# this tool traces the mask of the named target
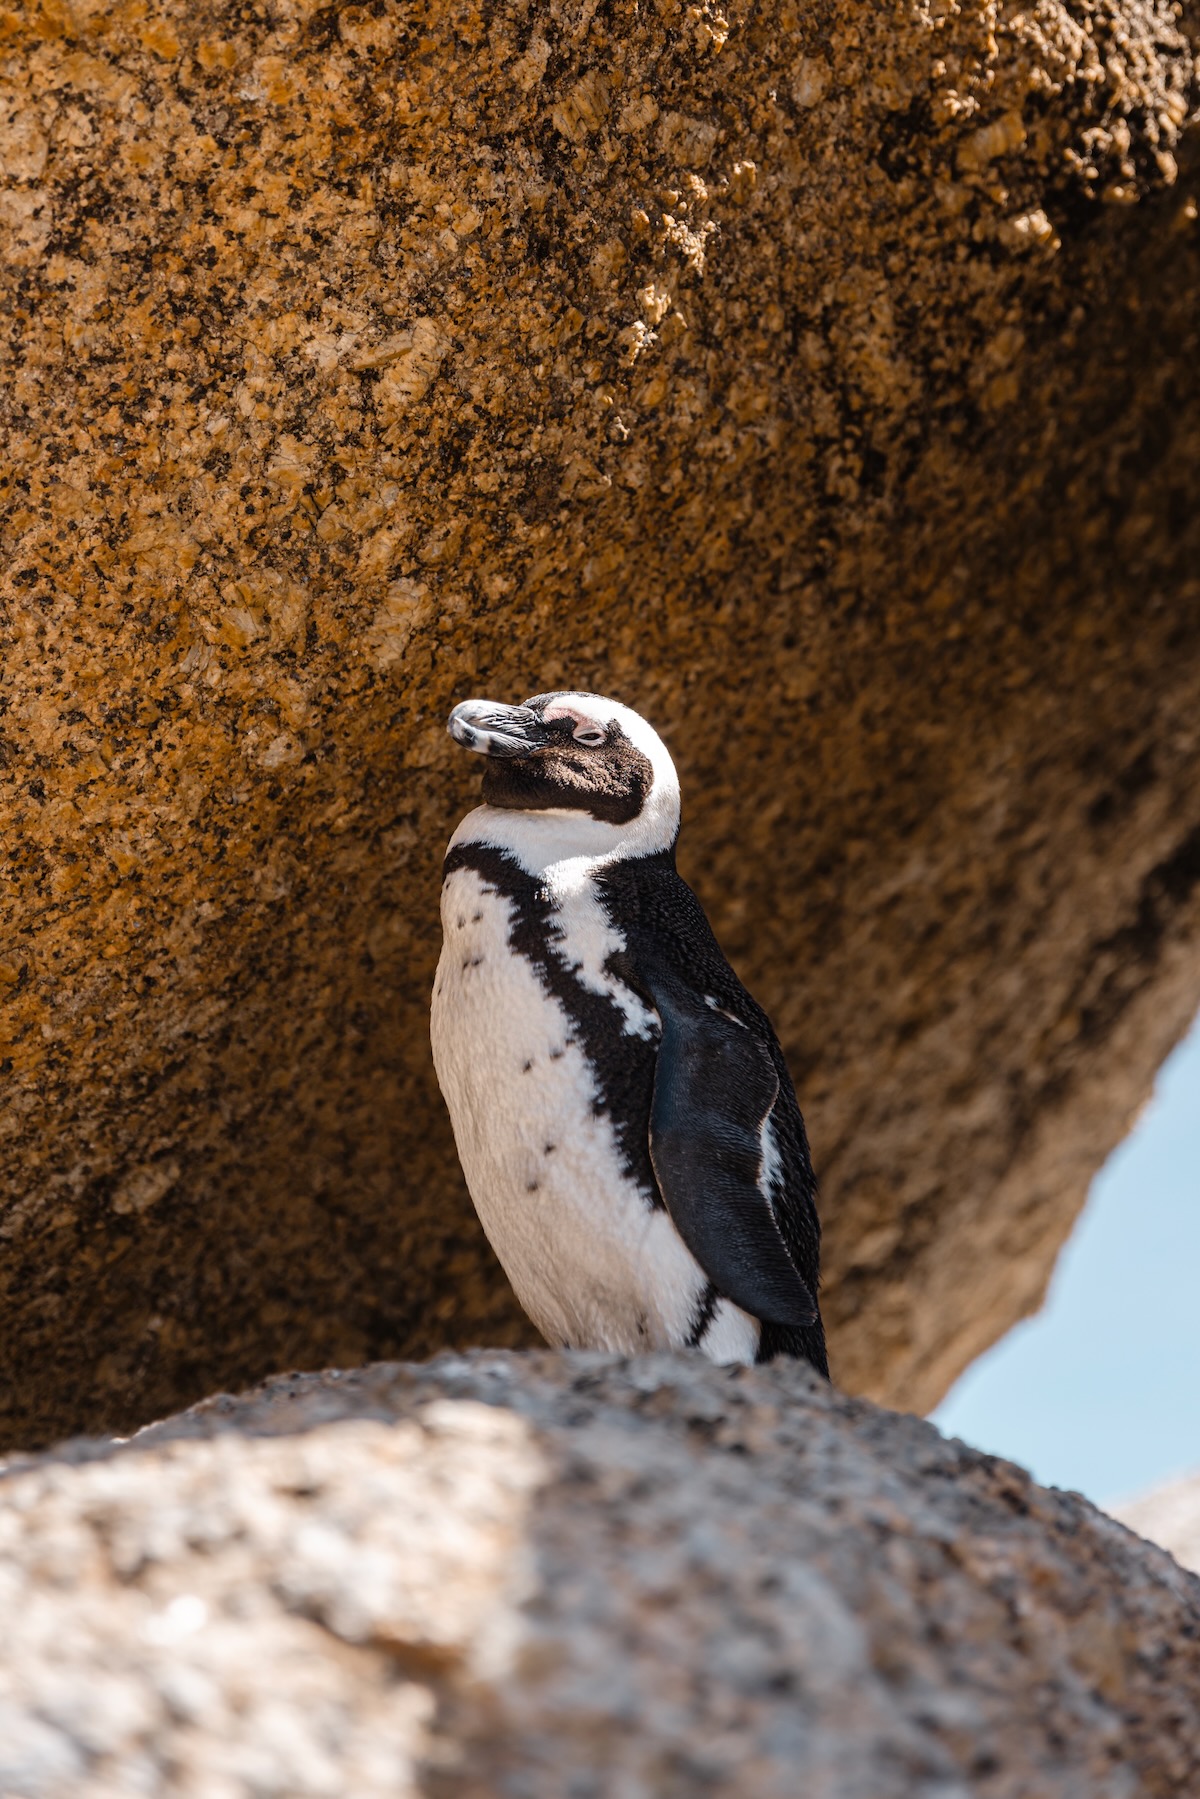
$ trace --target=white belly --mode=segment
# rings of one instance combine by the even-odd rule
[[[434,989],[431,1032],[435,1067],[447,1103],[467,1184],[483,1227],[524,1308],[552,1344],[623,1351],[679,1347],[688,1342],[707,1280],[663,1211],[654,1209],[623,1169],[609,1120],[593,1110],[597,1091],[590,1065],[571,1035],[571,1021],[527,960],[509,949],[510,903],[467,867],[451,874],[442,892],[444,942]],[[751,1361],[757,1348],[758,1323],[721,1300],[700,1346],[717,1361]],[[596,929],[585,900],[581,903],[580,930]],[[562,907],[567,941],[573,936],[569,899]],[[631,1028],[639,1028],[640,1007],[631,994]]]

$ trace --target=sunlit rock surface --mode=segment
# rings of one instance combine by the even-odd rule
[[[1195,102],[1191,9],[1150,0],[941,5],[925,0],[635,6],[630,0],[346,6],[32,2],[0,14],[0,306],[3,536],[0,1399],[7,1442],[119,1427],[271,1369],[530,1337],[472,1218],[431,1074],[426,1037],[440,850],[476,776],[442,734],[448,706],[473,691],[510,699],[562,683],[611,691],[653,717],[685,777],[684,858],[740,971],[776,1017],[796,1074],[823,1185],[833,1365],[847,1387],[923,1410],[975,1353],[1035,1302],[1081,1196],[1200,999],[1200,602],[1197,233],[1184,123]]]
[[[124,1446],[79,1444],[0,1479],[0,1789],[14,1795],[167,1794],[470,1795],[472,1799],[661,1799],[662,1794],[859,1799],[1167,1799],[1200,1784],[1200,1582],[1076,1496],[1040,1490],[1019,1469],[944,1440],[926,1423],[839,1398],[800,1367],[718,1371],[699,1359],[487,1355],[279,1380],[243,1400],[219,1399]]]
[[[1165,1483],[1134,1499],[1110,1508],[1113,1515],[1139,1535],[1167,1549],[1182,1566],[1200,1573],[1200,1471],[1177,1480]]]

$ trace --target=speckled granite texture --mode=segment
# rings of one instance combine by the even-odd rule
[[[1179,1799],[1200,1789],[1200,1582],[1077,1497],[1038,1489],[1019,1468],[945,1441],[927,1424],[840,1398],[799,1366],[719,1371],[698,1359],[542,1355],[489,1355],[279,1380],[241,1400],[219,1399],[122,1447],[84,1443],[0,1478],[0,1789],[22,1799],[78,1799],[144,1793],[200,1799],[429,1795],[449,1799],[991,1799]]]
[[[0,13],[0,484],[5,512],[2,586],[0,1424],[6,1442],[129,1424],[270,1369],[529,1337],[469,1210],[429,1063],[426,1033],[440,851],[475,779],[441,732],[450,703],[476,691],[507,700],[562,683],[610,690],[653,717],[685,776],[685,869],[790,1050],[823,1184],[833,1363],[846,1386],[918,1408],[1037,1297],[1084,1191],[1200,997],[1200,448],[1197,233],[1184,125],[1194,103],[1193,10],[1150,0],[764,3],[501,0],[346,6],[32,2]]]

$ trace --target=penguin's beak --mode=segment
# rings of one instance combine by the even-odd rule
[[[502,705],[480,700],[468,700],[457,705],[450,714],[447,728],[454,740],[469,750],[492,757],[521,758],[530,756],[545,746],[549,734],[537,714],[527,707]]]

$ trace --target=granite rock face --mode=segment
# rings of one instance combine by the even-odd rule
[[[271,1369],[530,1337],[471,1215],[428,1062],[426,1023],[441,846],[475,785],[441,728],[452,701],[578,685],[616,693],[662,728],[685,777],[684,867],[791,1054],[823,1184],[833,1365],[847,1387],[924,1409],[978,1350],[1035,1303],[1092,1173],[1122,1133],[1200,997],[1199,236],[1184,126],[1195,103],[1194,10],[1155,0],[743,3],[559,0],[188,3],[34,0],[0,14],[0,499],[5,506],[0,821],[6,852],[0,943],[0,1413],[9,1443],[129,1424]]]
[[[1200,1471],[1170,1482],[1112,1509],[1112,1515],[1138,1534],[1168,1550],[1182,1566],[1200,1573]]]
[[[699,1359],[488,1354],[276,1381],[241,1400],[216,1400],[120,1446],[80,1443],[0,1478],[0,1788],[17,1799],[75,1799],[75,1795],[428,1795],[534,1799],[755,1794],[763,1799],[1154,1799],[1196,1791],[1200,1776],[1200,1582],[1074,1495],[1039,1490],[1020,1470],[940,1438],[932,1426],[839,1397],[800,1367],[719,1371]]]

